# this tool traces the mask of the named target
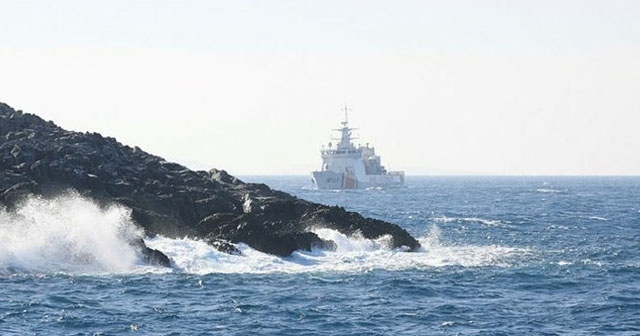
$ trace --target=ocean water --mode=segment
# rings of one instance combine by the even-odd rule
[[[141,235],[132,225],[127,208],[102,209],[77,195],[67,193],[54,200],[31,199],[14,212],[0,211],[0,335],[108,335],[131,334],[154,335],[622,335],[640,335],[640,177],[407,177],[408,188],[353,191],[313,191],[308,177],[244,177],[245,181],[262,182],[305,199],[357,211],[364,215],[396,223],[420,239],[424,249],[413,253],[387,249],[384,239],[373,241],[320,229],[316,233],[337,241],[337,251],[297,252],[287,259],[266,255],[240,244],[243,256],[224,255],[193,239],[147,238],[148,245],[163,250],[175,260],[176,268],[171,270],[141,265],[125,241]]]

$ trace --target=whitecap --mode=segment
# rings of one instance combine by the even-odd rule
[[[374,240],[366,239],[359,235],[349,236],[330,229],[317,229],[313,231],[321,237],[335,241],[336,247],[335,251],[319,250],[294,252],[290,257],[282,258],[260,252],[244,244],[236,244],[242,255],[231,255],[220,252],[204,242],[187,238],[179,239],[171,239],[159,236],[146,241],[149,246],[163,251],[173,259],[179,272],[197,274],[222,273],[228,274],[243,273],[267,274],[272,273],[363,273],[375,270],[384,270],[395,271],[411,269],[427,269],[450,266],[475,267],[493,266],[502,267],[509,267],[519,260],[532,254],[529,249],[492,245],[465,245],[445,244],[440,241],[440,229],[434,224],[425,237],[418,239],[423,247],[418,251],[408,252],[404,249],[389,249],[390,237],[384,237]]]
[[[439,223],[449,223],[456,222],[460,223],[464,222],[471,223],[476,223],[489,226],[500,226],[512,223],[509,221],[505,221],[494,219],[486,219],[475,217],[451,217],[444,216],[432,218],[433,221]]]
[[[540,188],[535,190],[537,191],[535,192],[546,193],[563,193],[567,191],[568,190],[563,190],[547,188]]]
[[[358,234],[349,236],[323,227],[313,230],[319,237],[336,242],[336,250],[295,251],[291,256],[284,258],[263,253],[241,243],[235,245],[241,252],[240,256],[221,252],[205,242],[187,237],[176,239],[159,236],[145,239],[146,244],[167,254],[173,261],[175,269],[144,265],[128,242],[141,237],[141,233],[132,222],[129,209],[119,206],[103,208],[93,202],[74,193],[70,193],[50,200],[35,197],[27,200],[14,211],[0,210],[0,274],[31,273],[37,274],[60,273],[79,274],[146,273],[181,272],[191,274],[230,273],[236,274],[247,273],[360,273],[378,270],[428,269],[448,266],[479,267],[487,266],[508,267],[532,252],[526,249],[495,245],[475,245],[446,243],[442,241],[439,226],[433,225],[423,237],[419,238],[422,248],[414,252],[408,252],[402,248],[391,248],[392,239],[389,235],[374,240],[365,238]],[[460,220],[483,222],[475,217]]]
[[[17,272],[24,273],[117,273],[134,271],[140,261],[130,242],[141,237],[141,233],[131,221],[129,209],[119,206],[102,208],[94,202],[80,196],[76,193],[70,192],[53,199],[45,199],[35,196],[26,200],[12,211],[0,210],[0,273],[9,274]]]

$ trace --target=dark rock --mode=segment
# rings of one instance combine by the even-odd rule
[[[389,235],[392,240],[390,247],[396,248],[401,247],[406,247],[414,250],[416,241],[408,232],[398,226],[389,226],[389,223],[379,220],[365,218],[358,213],[348,212],[343,208],[337,207],[331,207],[319,206],[315,209],[304,213],[300,220],[301,223],[308,228],[319,227],[334,229],[348,235],[358,234],[367,239],[374,239]]]
[[[420,244],[399,226],[379,220],[369,219],[337,207],[329,207],[305,201],[283,192],[273,190],[264,184],[245,183],[222,170],[192,171],[179,164],[168,162],[159,157],[149,154],[137,147],[124,146],[114,139],[95,133],[81,133],[67,131],[34,115],[17,111],[0,102],[0,204],[11,207],[30,193],[50,197],[69,189],[75,189],[81,194],[104,204],[119,203],[132,209],[132,219],[149,235],[163,235],[171,238],[186,237],[202,238],[222,250],[234,252],[231,244],[243,242],[260,251],[285,256],[296,250],[308,250],[316,248],[333,249],[336,244],[321,239],[309,230],[318,227],[330,228],[346,234],[358,234],[371,239],[389,236],[391,248],[404,246],[410,250],[418,248]],[[151,261],[156,254],[143,249]]]
[[[209,172],[211,179],[222,183],[235,185],[240,184],[244,183],[243,182],[235,177],[229,174],[224,170],[221,170],[214,168],[209,171]]]
[[[242,255],[242,253],[236,246],[229,242],[223,240],[217,239],[214,238],[207,241],[208,244],[214,247],[219,251],[229,254],[234,255]]]
[[[151,265],[167,267],[171,267],[171,259],[162,252],[158,250],[147,247],[142,239],[138,239],[131,244],[138,249],[137,251],[141,257],[147,264]]]

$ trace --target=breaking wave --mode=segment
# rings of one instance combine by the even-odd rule
[[[29,198],[12,211],[0,208],[0,274],[25,273],[111,273],[132,272],[139,263],[135,252],[128,242],[142,235],[131,222],[129,209],[119,206],[101,208],[95,203],[72,192],[53,199],[45,199],[37,197]]]
[[[501,226],[511,224],[511,222],[507,221],[496,220],[490,219],[485,219],[473,217],[467,217],[463,218],[443,216],[441,217],[432,218],[433,221],[437,223],[475,223],[484,225],[489,226]]]
[[[49,200],[35,197],[27,200],[13,211],[0,210],[0,274],[37,274],[68,273],[73,274],[152,273],[179,272],[193,274],[226,273],[297,273],[324,272],[357,273],[379,270],[425,269],[449,266],[474,267],[492,266],[509,267],[532,252],[526,249],[498,246],[459,245],[443,243],[440,238],[440,230],[436,224],[419,240],[423,247],[417,252],[406,252],[401,249],[390,249],[390,236],[372,240],[357,236],[347,236],[331,229],[317,229],[313,231],[322,238],[334,241],[337,248],[333,251],[318,250],[294,252],[291,256],[283,258],[259,252],[245,244],[236,244],[242,255],[233,255],[220,252],[204,242],[190,238],[172,239],[160,236],[144,239],[148,246],[162,251],[170,257],[175,265],[173,269],[144,265],[128,242],[143,236],[130,219],[130,210],[121,206],[102,208],[93,202],[73,193]]]
[[[290,257],[282,258],[262,253],[244,244],[237,245],[243,255],[233,255],[222,253],[203,242],[189,239],[172,239],[157,237],[146,241],[149,246],[163,251],[172,258],[180,272],[196,274],[223,273],[310,273],[314,272],[359,273],[377,270],[396,271],[410,269],[430,269],[449,266],[474,267],[496,266],[501,267],[510,267],[532,253],[529,249],[516,248],[492,245],[486,246],[466,245],[462,246],[443,244],[440,239],[440,228],[433,226],[425,237],[418,239],[423,246],[418,252],[406,252],[401,249],[391,249],[387,247],[389,242],[387,236],[377,240],[371,240],[360,237],[349,237],[331,229],[320,229],[313,231],[322,238],[333,240],[337,246],[335,251],[314,250],[310,252],[304,251],[294,252]]]

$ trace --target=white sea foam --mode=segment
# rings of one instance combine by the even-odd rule
[[[566,190],[562,190],[547,188],[540,188],[535,190],[537,191],[535,192],[546,193],[563,193],[568,191]]]
[[[48,200],[35,197],[26,200],[14,211],[0,210],[0,274],[18,273],[54,273],[58,272],[79,273],[107,273],[132,271],[138,263],[135,251],[127,242],[140,236],[140,233],[131,222],[129,209],[117,206],[102,209],[96,204],[74,193],[69,193],[54,199]]]
[[[25,273],[45,274],[61,272],[75,274],[120,273],[177,272],[196,274],[223,273],[293,273],[325,272],[358,273],[379,269],[386,270],[427,269],[448,266],[474,267],[491,266],[507,267],[531,252],[529,250],[495,245],[463,245],[441,242],[439,227],[435,225],[419,240],[423,248],[416,252],[388,248],[392,239],[388,236],[375,240],[366,239],[358,235],[348,236],[333,230],[320,228],[313,231],[321,237],[335,242],[337,248],[333,251],[316,250],[295,252],[289,257],[283,258],[259,252],[244,244],[236,245],[243,255],[232,255],[220,252],[204,242],[188,238],[172,239],[159,236],[145,239],[148,246],[162,251],[172,259],[176,267],[172,269],[143,265],[128,242],[142,236],[130,219],[130,210],[117,206],[102,208],[94,203],[75,194],[71,193],[52,200],[33,198],[26,201],[14,211],[0,210],[0,274]]]
[[[433,221],[440,223],[452,223],[460,222],[477,223],[489,226],[501,226],[506,224],[510,224],[512,222],[490,219],[485,219],[474,217],[466,217],[462,218],[442,216],[443,217],[439,217],[433,218]]]
[[[231,255],[220,252],[203,242],[189,239],[171,239],[160,237],[147,240],[149,246],[163,251],[173,259],[179,272],[198,274],[219,273],[300,273],[321,272],[360,273],[375,270],[386,270],[427,269],[450,266],[475,267],[491,266],[508,267],[521,258],[531,254],[531,250],[492,245],[488,246],[444,244],[440,241],[440,229],[434,225],[425,237],[420,239],[423,248],[416,252],[406,252],[401,249],[388,249],[389,237],[384,237],[377,240],[370,240],[359,237],[349,237],[336,231],[327,229],[318,229],[313,231],[322,238],[333,240],[337,246],[335,251],[316,250],[311,252],[301,251],[294,252],[290,257],[282,258],[259,252],[244,244],[237,245],[243,255]]]

